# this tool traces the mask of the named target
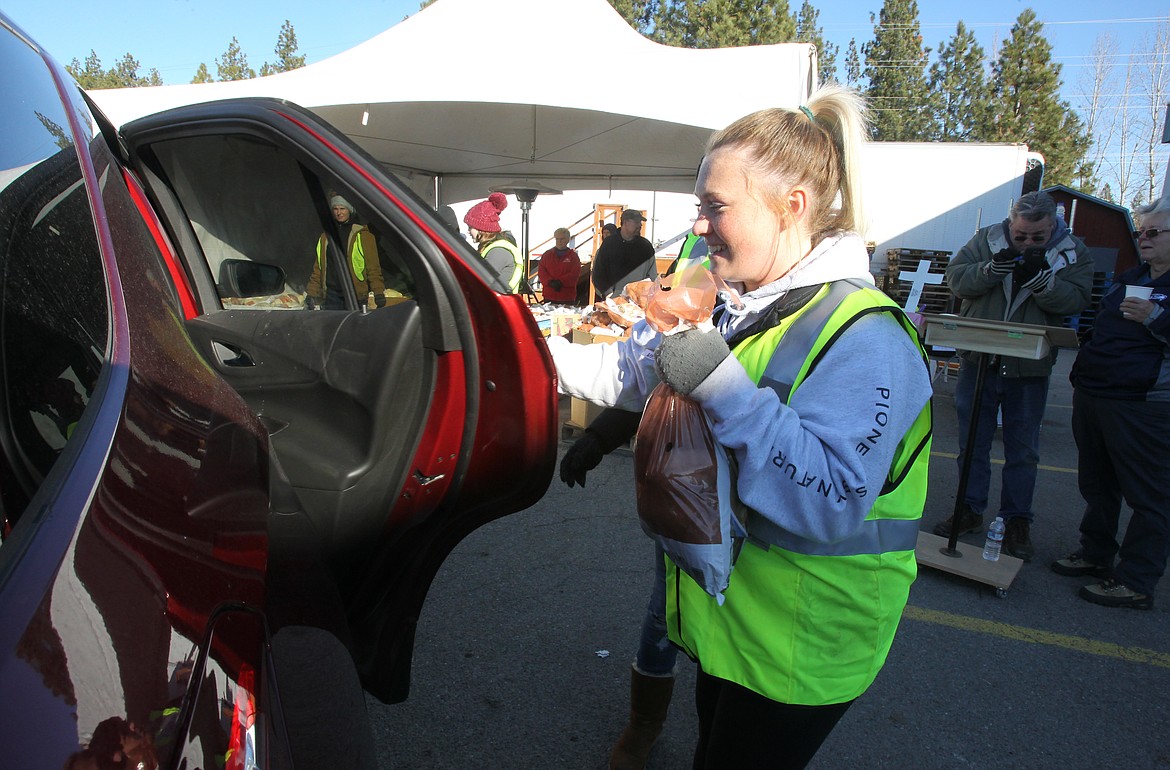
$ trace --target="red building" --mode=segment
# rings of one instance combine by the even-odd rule
[[[1137,266],[1139,262],[1137,245],[1133,236],[1134,224],[1128,209],[1108,202],[1100,198],[1060,185],[1056,185],[1045,189],[1064,210],[1064,218],[1073,234],[1079,238],[1088,246],[1097,266],[1096,273],[1105,273],[1108,277]]]

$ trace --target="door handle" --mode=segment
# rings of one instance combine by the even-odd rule
[[[230,367],[239,367],[256,366],[252,358],[244,349],[229,343],[225,343],[217,341],[212,341],[212,348],[218,360],[222,365]]]

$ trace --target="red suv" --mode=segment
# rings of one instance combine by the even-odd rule
[[[389,703],[407,696],[415,625],[429,584],[447,553],[475,527],[536,502],[547,488],[555,461],[556,398],[551,360],[522,298],[506,294],[473,251],[428,207],[331,126],[288,102],[253,99],[192,105],[111,129],[67,73],[0,14],[0,267],[0,740],[6,768],[373,766],[362,689]],[[333,218],[339,196],[373,237],[386,291],[359,297],[357,274],[371,271],[368,239],[359,260]],[[335,277],[332,308],[305,295],[315,268]]]

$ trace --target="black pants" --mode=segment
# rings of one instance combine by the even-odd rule
[[[1080,491],[1087,505],[1080,526],[1083,557],[1090,562],[1111,565],[1115,554],[1121,556],[1113,576],[1134,591],[1152,596],[1170,557],[1170,418],[1170,403],[1117,400],[1097,397],[1075,388],[1073,400],[1072,428],[1079,452],[1078,479]],[[1123,498],[1134,511],[1120,546],[1117,539]]]
[[[737,684],[707,674],[699,669],[696,687],[696,704],[699,720],[699,738],[693,765],[694,770],[715,770],[725,768],[743,768],[796,769],[805,767],[853,701],[823,706],[790,705],[773,701]]]

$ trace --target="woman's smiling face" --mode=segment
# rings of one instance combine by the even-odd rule
[[[698,213],[693,232],[707,241],[712,271],[728,282],[742,282],[749,291],[772,282],[786,274],[801,258],[804,250],[784,247],[795,233],[787,232],[790,224],[762,196],[764,181],[753,176],[747,151],[740,147],[724,146],[713,151],[702,161],[694,192],[698,200]]]

